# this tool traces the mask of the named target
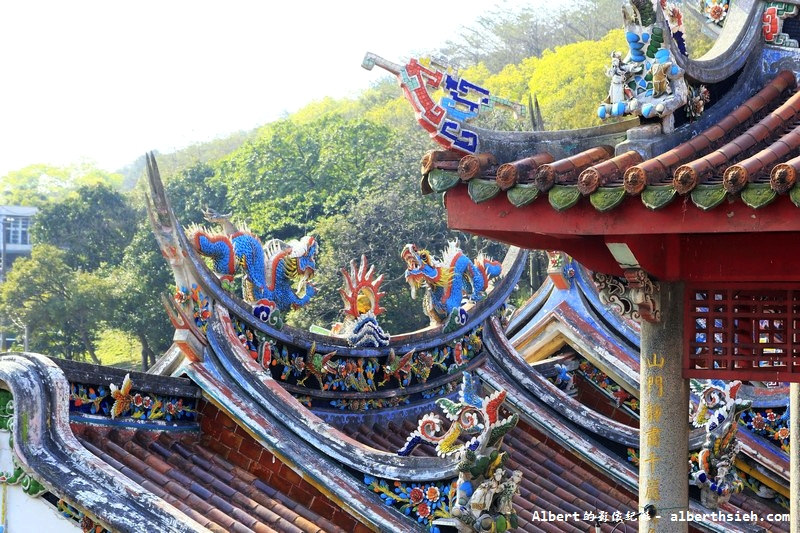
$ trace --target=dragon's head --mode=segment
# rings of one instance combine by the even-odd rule
[[[416,298],[416,290],[421,287],[424,283],[431,283],[435,282],[437,273],[433,257],[428,250],[418,250],[414,244],[406,244],[401,252],[401,256],[407,266],[405,273],[405,278],[411,288],[411,294],[412,298]]]
[[[313,236],[307,235],[299,240],[291,241],[289,245],[291,249],[289,253],[289,258],[293,261],[295,268],[291,269],[292,278],[298,282],[297,290],[299,294],[304,293],[306,285],[313,277],[316,271],[316,255],[318,251],[318,244],[316,240]]]

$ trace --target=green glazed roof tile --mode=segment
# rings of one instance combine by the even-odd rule
[[[598,211],[603,212],[610,210],[616,207],[624,200],[626,193],[625,189],[621,187],[599,187],[590,197],[590,202]]]
[[[443,192],[455,186],[460,180],[457,172],[435,169],[428,174],[428,181],[434,192]]]
[[[539,190],[534,184],[518,184],[507,191],[507,195],[510,202],[517,207],[522,207],[529,204],[538,197]]]
[[[667,205],[674,199],[676,192],[672,185],[665,185],[663,186],[647,186],[641,194],[642,201],[647,208],[654,210],[659,209]]]
[[[796,183],[789,192],[790,198],[794,204],[798,207],[800,207],[800,187],[798,187]]]
[[[468,192],[471,199],[476,203],[480,203],[488,200],[494,197],[499,193],[500,189],[496,182],[482,179],[476,179],[469,180],[468,185]]]
[[[693,202],[696,206],[705,211],[712,209],[721,203],[725,198],[727,193],[721,184],[713,185],[709,185],[699,184],[690,193]]]
[[[745,204],[754,209],[758,209],[772,202],[777,196],[777,192],[771,188],[769,183],[749,183],[741,192],[741,197]]]
[[[549,202],[554,209],[561,211],[568,209],[575,205],[579,199],[581,195],[577,187],[572,186],[554,185],[549,192]]]

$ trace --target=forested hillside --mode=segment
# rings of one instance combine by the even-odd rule
[[[320,292],[306,308],[290,313],[289,322],[304,328],[314,323],[326,327],[339,318],[341,269],[363,253],[385,275],[383,304],[388,311],[381,324],[392,334],[427,326],[419,301],[411,301],[403,276],[404,266],[398,253],[408,241],[438,254],[450,239],[457,239],[470,256],[484,250],[499,258],[505,252],[502,246],[447,231],[440,197],[419,193],[419,160],[433,145],[415,121],[394,80],[386,79],[352,100],[323,99],[253,132],[242,132],[172,154],[156,155],[173,208],[182,223],[203,223],[202,207],[234,213],[234,221],[246,225],[263,239],[276,238],[287,240],[314,233],[321,247],[315,284]],[[30,350],[57,356],[113,363],[134,345],[149,363],[169,345],[171,330],[158,295],[175,291],[171,277],[152,237],[143,207],[142,161],[138,160],[114,175],[86,166],[72,168],[28,167],[0,178],[0,193],[4,204],[34,205],[41,208],[32,231],[35,247],[31,258],[17,260],[0,292],[0,303],[19,339],[26,324],[30,331]],[[487,14],[463,33],[462,40],[435,52],[463,65],[462,75],[513,101],[526,102],[530,93],[538,97],[547,129],[573,128],[597,123],[594,111],[609,87],[604,73],[611,51],[625,46],[622,30],[608,31],[620,25],[617,2],[603,1],[573,3],[569,9],[546,15],[532,11]],[[530,129],[529,119],[498,114],[486,118],[487,126],[515,129]]]

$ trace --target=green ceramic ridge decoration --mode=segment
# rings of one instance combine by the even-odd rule
[[[468,192],[471,199],[476,203],[480,203],[493,198],[499,193],[500,189],[496,182],[477,178],[469,181],[468,188]]]
[[[433,191],[441,193],[453,187],[459,183],[460,179],[457,172],[434,169],[428,175],[428,182]]]
[[[11,429],[13,417],[13,399],[12,395],[8,390],[0,389],[0,431],[10,431]]]
[[[598,211],[603,212],[610,210],[616,207],[624,200],[626,193],[625,189],[622,187],[600,187],[595,192],[590,195],[590,202]]]
[[[672,185],[666,185],[662,186],[647,186],[641,194],[641,198],[644,205],[650,209],[655,210],[659,209],[667,205],[674,199],[676,192]]]
[[[511,204],[517,207],[522,207],[531,203],[539,196],[539,190],[534,184],[518,184],[507,191],[507,196]]]
[[[774,201],[777,196],[777,192],[772,189],[769,183],[749,183],[741,192],[741,197],[744,203],[750,207],[756,209],[763,207]]]
[[[549,201],[552,207],[558,211],[562,211],[570,208],[576,204],[580,197],[580,193],[576,187],[572,186],[554,185],[549,192]]]
[[[706,211],[711,209],[722,203],[726,196],[726,190],[720,185],[697,185],[695,189],[691,191],[691,197],[694,204],[701,209]]]

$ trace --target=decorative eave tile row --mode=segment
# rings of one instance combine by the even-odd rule
[[[638,196],[648,209],[659,209],[670,203],[678,194],[690,196],[693,203],[702,210],[711,210],[727,198],[739,196],[747,206],[756,209],[766,206],[782,194],[788,194],[794,204],[800,207],[800,190],[795,187],[800,169],[800,93],[795,93],[796,83],[793,72],[782,71],[760,91],[716,124],[667,152],[643,161],[638,151],[630,151],[614,156],[612,147],[598,146],[559,160],[544,152],[513,162],[501,164],[489,153],[463,157],[453,152],[436,150],[425,155],[422,162],[422,192],[443,192],[461,183],[467,184],[470,198],[477,203],[488,200],[505,191],[510,202],[518,208],[530,204],[546,192],[550,206],[559,211],[569,209],[586,196],[595,209],[602,212],[615,208],[629,196]]]
[[[763,119],[762,115],[771,108],[777,107],[782,96],[792,91],[796,84],[794,74],[789,71],[782,71],[760,91],[717,123],[694,136],[689,140],[659,155],[632,167],[625,172],[624,185],[627,192],[633,195],[641,193],[646,185],[655,186],[674,184],[673,176],[680,167],[704,156],[729,140],[738,131],[757,121],[760,125],[753,128],[753,134],[743,138],[748,140],[765,139],[764,135],[774,131],[778,131],[783,121],[779,115],[770,114],[773,118]],[[731,146],[728,153],[735,148]],[[742,147],[747,145],[742,141]]]
[[[379,450],[390,452],[396,452],[404,447],[407,443],[407,437],[417,429],[417,423],[421,413],[409,418],[392,420],[388,422],[382,420],[375,422],[363,421],[358,423],[352,422],[345,423],[340,429],[351,437],[366,445]],[[436,457],[436,452],[433,447],[425,446],[418,446],[411,452],[410,456],[425,457]],[[435,411],[435,405],[431,405],[429,411]],[[467,436],[463,435],[459,440],[464,441]]]

